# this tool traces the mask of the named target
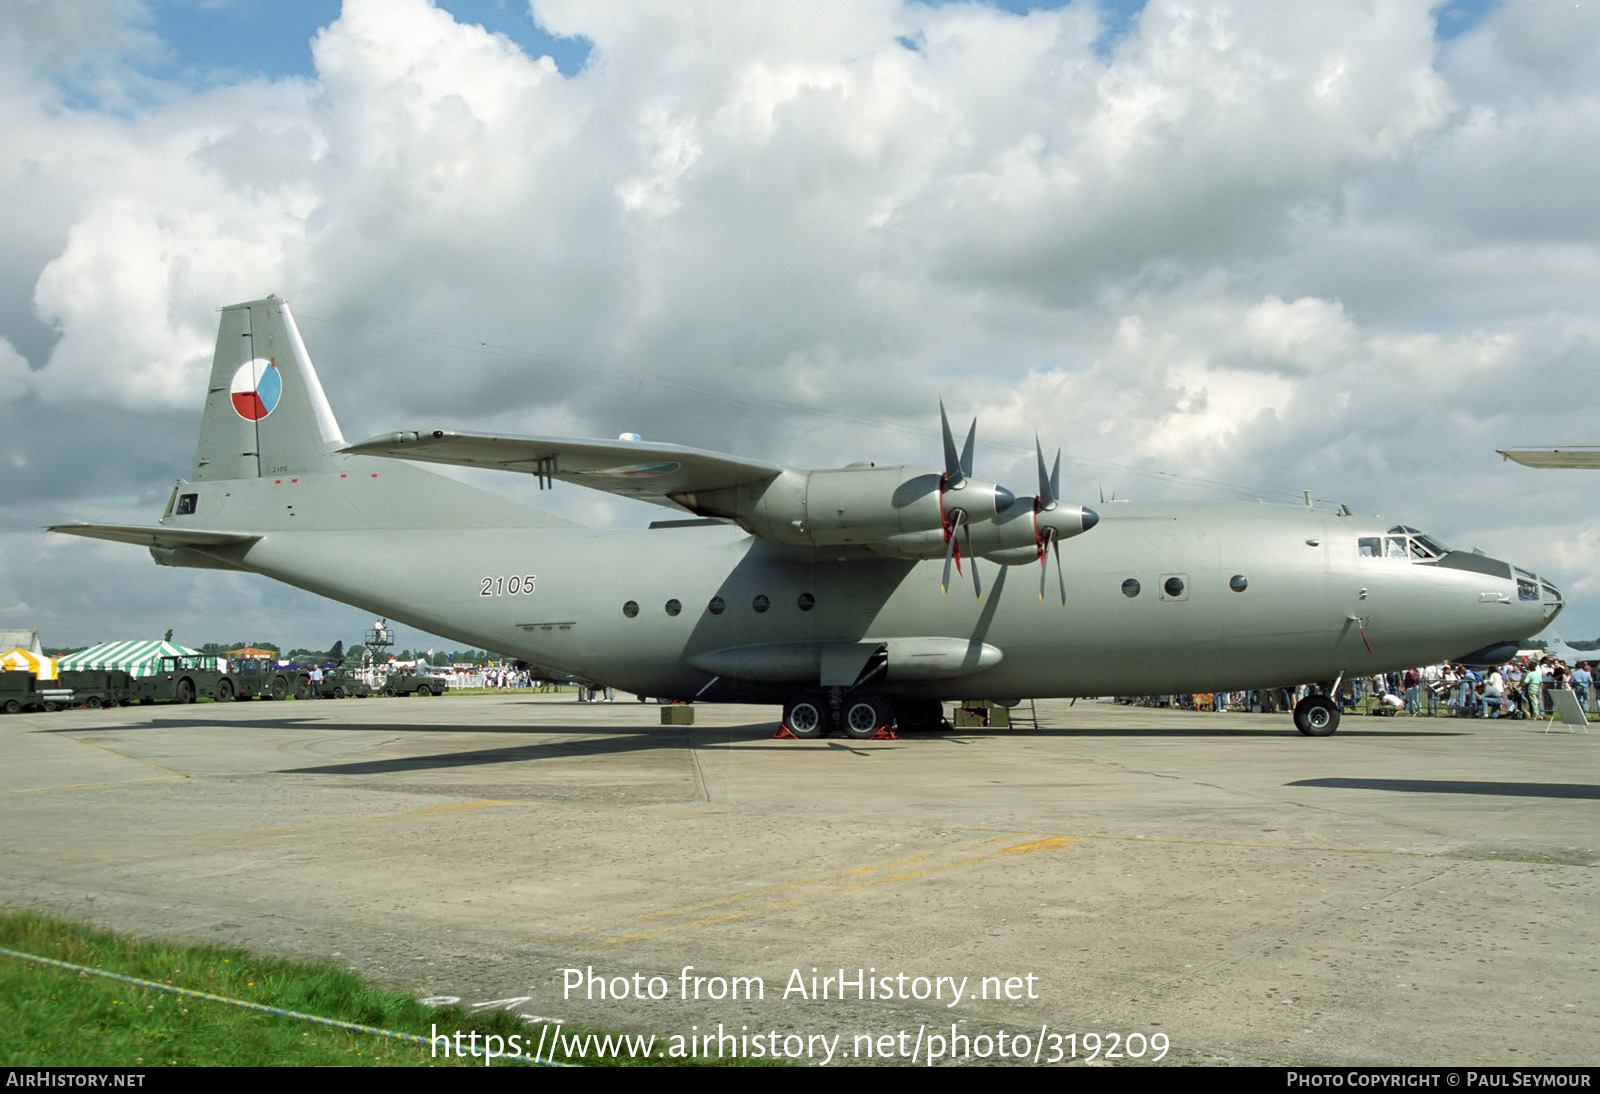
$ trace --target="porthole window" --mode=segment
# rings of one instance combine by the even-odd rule
[[[797,600],[798,609],[804,612],[809,611],[814,607],[815,601],[813,594],[807,593],[801,593]]]
[[[1130,598],[1136,597],[1140,593],[1141,589],[1140,583],[1136,579],[1130,578],[1122,583],[1121,590],[1124,595]]]
[[[1235,575],[1229,579],[1229,586],[1232,591],[1239,593],[1245,591],[1248,586],[1247,579],[1242,575]]]
[[[674,598],[668,600],[665,605],[666,615],[675,617],[681,613],[681,604],[678,599]]]
[[[768,597],[764,595],[758,595],[754,598],[752,606],[755,612],[760,613],[765,613],[770,608],[770,601]]]
[[[726,607],[724,599],[719,596],[712,598],[708,605],[708,611],[714,615],[719,615],[723,613]]]
[[[1185,584],[1182,578],[1177,576],[1173,576],[1167,578],[1163,584],[1163,589],[1167,597],[1176,599],[1183,596],[1185,588]]]
[[[635,618],[639,612],[639,606],[637,602],[630,600],[623,605],[623,614],[628,618]]]

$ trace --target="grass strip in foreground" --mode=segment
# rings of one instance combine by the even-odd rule
[[[352,1031],[0,955],[0,1066],[146,1067],[153,1066],[485,1066],[484,1061],[437,1054],[428,1046],[370,1033]],[[427,1038],[433,1032],[477,1031],[481,1039],[494,1035],[532,1055],[542,1030],[509,1013],[426,1007],[403,993],[379,991],[349,971],[332,966],[259,956],[241,950],[141,942],[27,912],[0,914],[0,947],[143,980],[341,1022]],[[557,1062],[593,1066],[717,1062],[704,1060],[632,1059],[627,1053],[566,1056],[547,1038],[544,1056]],[[562,1026],[563,1046],[579,1037],[600,1031]]]

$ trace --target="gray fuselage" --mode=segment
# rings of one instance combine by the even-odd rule
[[[1096,530],[1060,545],[1067,605],[1061,606],[1054,573],[1041,603],[1037,564],[1002,567],[982,560],[983,598],[959,580],[941,596],[939,562],[884,558],[860,548],[795,548],[759,540],[728,524],[690,521],[642,531],[585,529],[402,462],[347,456],[348,471],[279,481],[264,478],[179,485],[198,494],[192,514],[164,518],[164,527],[242,528],[261,536],[248,547],[154,552],[169,565],[218,565],[252,571],[432,632],[591,680],[658,697],[778,703],[800,686],[826,683],[802,652],[878,644],[889,650],[890,667],[878,690],[911,699],[1057,697],[1226,690],[1320,681],[1439,662],[1536,633],[1560,610],[1560,596],[1545,582],[1531,599],[1506,563],[1454,551],[1435,561],[1361,556],[1357,542],[1386,532],[1377,522],[1305,508],[1240,505],[1109,503]],[[968,665],[896,670],[896,651],[933,647],[974,651]]]

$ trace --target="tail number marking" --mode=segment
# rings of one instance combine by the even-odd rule
[[[536,575],[512,575],[508,577],[485,577],[481,579],[480,596],[488,597],[493,596],[531,594],[535,592]]]

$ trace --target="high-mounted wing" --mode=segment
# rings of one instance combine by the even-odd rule
[[[941,401],[940,413],[945,465],[943,469],[865,464],[809,471],[673,444],[536,437],[507,437],[440,430],[386,433],[341,450],[353,454],[515,471],[536,475],[543,486],[559,480],[735,522],[748,533],[777,543],[803,547],[857,547],[879,554],[911,559],[945,559],[941,588],[949,589],[952,564],[959,570],[965,556],[977,597],[983,595],[975,560],[980,557],[1007,565],[1041,561],[1054,544],[1060,569],[1059,540],[1090,530],[1098,519],[1092,510],[1058,503],[1059,470],[1053,481],[1045,477],[1040,450],[1040,494],[1028,507],[1014,507],[1016,497],[1004,487],[972,478],[976,420],[959,450]]]
[[[674,497],[765,483],[785,471],[778,465],[679,445],[625,441],[614,442],[546,437],[511,437],[437,430],[386,433],[346,448],[346,453],[505,470],[537,475],[543,483],[558,480],[665,505],[677,505],[696,511]]]

